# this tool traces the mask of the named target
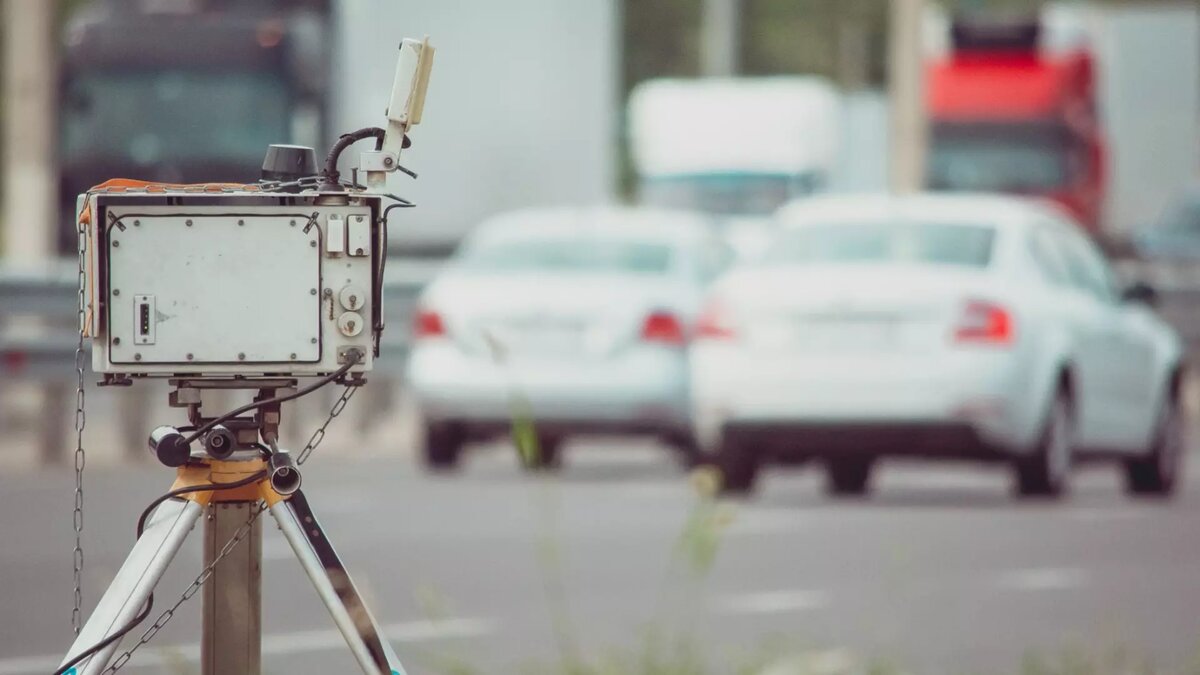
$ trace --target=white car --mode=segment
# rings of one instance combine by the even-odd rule
[[[1120,293],[1100,251],[1071,219],[1054,206],[1009,197],[973,195],[819,197],[789,204],[778,215],[780,230],[768,256],[753,266],[736,267],[717,282],[699,321],[691,353],[694,415],[698,439],[724,473],[728,492],[751,491],[760,465],[770,461],[823,461],[831,493],[865,494],[876,459],[897,456],[998,461],[1013,466],[1018,494],[1055,496],[1064,491],[1073,462],[1084,455],[1112,459],[1124,464],[1128,490],[1140,494],[1170,494],[1175,486],[1183,447],[1180,393],[1184,356],[1179,336],[1152,312],[1153,291],[1140,284]]]
[[[646,434],[662,438],[690,459],[694,452],[691,431],[686,347],[708,283],[722,271],[730,254],[703,217],[676,211],[614,208],[580,209],[561,208],[520,211],[495,218],[477,228],[420,298],[408,376],[425,419],[425,463],[435,469],[455,466],[466,442],[508,435],[514,415],[532,417],[542,449],[530,468],[554,468],[559,464],[561,442],[568,436],[586,432]]]

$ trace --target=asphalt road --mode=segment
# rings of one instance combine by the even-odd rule
[[[1171,504],[1131,501],[1122,494],[1114,469],[1099,467],[1079,473],[1071,497],[1062,504],[1016,503],[1009,497],[1007,475],[999,470],[912,465],[886,467],[869,502],[834,502],[823,496],[816,472],[803,468],[772,472],[756,499],[734,505],[710,574],[695,575],[688,557],[672,566],[671,552],[696,504],[695,492],[666,455],[644,447],[600,442],[568,450],[568,467],[557,481],[524,477],[502,451],[477,456],[458,476],[429,478],[402,457],[342,462],[327,454],[306,466],[305,491],[412,674],[440,672],[434,664],[464,660],[482,673],[526,672],[528,664],[551,664],[570,648],[590,656],[640,653],[648,627],[696,638],[690,651],[712,659],[714,673],[731,672],[739,662],[781,652],[807,652],[924,673],[1007,673],[1020,671],[1022,659],[1034,651],[1053,658],[1085,651],[1110,664],[1119,650],[1170,671],[1195,666],[1200,644],[1200,466],[1192,461],[1188,489]],[[68,645],[71,593],[70,472],[46,471],[0,475],[0,675],[50,672]],[[289,549],[272,525],[264,533],[264,661],[266,673],[358,672]],[[167,469],[145,465],[134,468],[98,467],[87,477],[86,599],[94,604],[130,545],[136,513],[171,481]],[[198,673],[199,599],[195,599],[125,671]],[[200,537],[195,533],[160,588],[160,604],[183,589],[199,569]]]

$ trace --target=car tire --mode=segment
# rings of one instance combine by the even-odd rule
[[[461,429],[455,425],[446,423],[438,424],[426,423],[425,428],[425,437],[423,458],[426,468],[435,471],[448,471],[458,468],[465,439]]]
[[[697,441],[691,433],[679,432],[664,436],[663,441],[671,450],[681,468],[689,470],[703,463],[703,454]]]
[[[742,443],[723,442],[711,463],[721,472],[721,494],[728,496],[742,496],[751,494],[755,488],[761,464],[761,453],[753,446]]]
[[[1034,449],[1028,456],[1018,459],[1015,466],[1016,492],[1020,497],[1042,497],[1059,498],[1067,491],[1073,458],[1074,424],[1070,398],[1065,391],[1060,391],[1053,400]]]
[[[1158,414],[1150,448],[1143,457],[1127,460],[1124,465],[1127,493],[1140,496],[1169,497],[1174,494],[1185,448],[1185,436],[1183,415],[1178,397],[1169,394]]]
[[[827,479],[826,488],[829,495],[841,497],[858,497],[865,496],[869,491],[874,458],[868,457],[839,457],[826,460],[826,475]]]
[[[550,436],[538,434],[537,456],[531,458],[521,457],[522,468],[531,472],[553,472],[562,468],[562,438],[557,436]]]

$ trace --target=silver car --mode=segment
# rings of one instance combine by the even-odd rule
[[[623,208],[572,209],[562,208],[521,211],[496,217],[480,226],[422,295],[414,323],[414,343],[407,374],[421,408],[426,435],[423,458],[431,469],[456,466],[466,442],[508,435],[514,416],[532,418],[541,446],[537,457],[527,459],[527,468],[550,469],[559,466],[563,439],[579,433],[643,434],[659,437],[690,460],[695,451],[691,435],[687,350],[695,317],[708,282],[721,272],[730,254],[702,216],[673,211]]]
[[[894,456],[1006,463],[1013,468],[1015,490],[1022,496],[1062,496],[1075,460],[1097,458],[1122,464],[1130,493],[1168,495],[1174,490],[1184,447],[1182,395],[1185,356],[1179,335],[1147,306],[1153,295],[1143,284],[1118,289],[1106,260],[1077,223],[1058,207],[1001,195],[819,196],[790,204],[778,214],[780,230],[765,261],[730,272],[714,284],[710,303],[698,322],[692,353],[692,380],[697,436],[723,470],[727,492],[750,492],[760,466],[772,460],[819,460],[825,467],[832,494],[865,495],[876,461]]]

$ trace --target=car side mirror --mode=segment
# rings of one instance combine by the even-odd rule
[[[1122,301],[1128,303],[1139,303],[1151,307],[1156,307],[1159,302],[1159,296],[1157,290],[1147,283],[1143,281],[1136,281],[1127,286],[1122,293]]]

